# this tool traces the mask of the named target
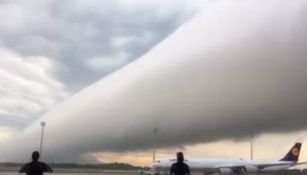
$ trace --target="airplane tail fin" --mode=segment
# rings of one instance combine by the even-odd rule
[[[295,144],[290,150],[280,161],[294,161],[294,162],[298,161],[300,153],[301,145],[303,144],[299,143],[295,143]]]

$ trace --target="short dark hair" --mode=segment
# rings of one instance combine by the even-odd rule
[[[39,152],[38,151],[34,151],[32,154],[32,160],[34,161],[38,161],[38,160],[40,156]]]
[[[179,161],[183,161],[184,160],[184,156],[182,152],[177,152],[177,160]]]

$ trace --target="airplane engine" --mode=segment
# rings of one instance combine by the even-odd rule
[[[221,175],[235,175],[238,173],[236,173],[230,168],[220,168],[219,173]]]
[[[259,171],[259,169],[255,166],[250,165],[248,166],[249,165],[245,166],[245,173],[249,174],[254,173],[258,173]]]
[[[253,174],[258,172],[258,168],[254,166],[250,166],[249,165],[245,166],[232,168],[220,168],[220,175],[236,175],[249,174]]]

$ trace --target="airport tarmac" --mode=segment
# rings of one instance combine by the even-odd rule
[[[104,173],[97,174],[91,173],[44,173],[44,175],[128,175],[128,174],[123,173],[121,174],[116,174],[110,173],[112,174]],[[20,174],[17,172],[0,172],[0,175],[26,175],[24,174]],[[131,174],[129,172],[129,175],[136,175],[140,175],[139,173]]]
[[[44,175],[140,175],[140,174],[136,172],[137,173],[130,174],[132,173],[120,173],[122,174],[116,173],[44,173]],[[21,174],[17,172],[0,172],[0,175],[24,175],[26,174]],[[300,173],[295,173],[291,172],[293,173],[282,173],[279,175],[307,175],[307,173],[306,172]],[[204,174],[198,173],[191,173],[191,175],[202,175]],[[269,174],[261,174],[264,175],[271,175]]]
[[[44,175],[128,175],[126,174],[109,174],[103,173],[99,174],[87,173],[44,173]],[[20,174],[17,172],[6,172],[8,173],[4,172],[0,172],[0,175],[26,175],[24,174]],[[135,175],[140,175],[136,173]],[[129,175],[131,175],[130,173]]]
[[[111,174],[103,173],[99,174],[89,173],[44,173],[44,175],[128,175],[126,174]],[[24,175],[26,174],[21,174],[17,172],[0,172],[0,175]],[[136,173],[135,175],[140,175]],[[129,175],[131,175],[130,173]]]
[[[119,173],[121,174],[117,173],[44,173],[44,175],[140,175],[140,173],[136,172],[134,173]],[[21,174],[17,172],[0,172],[0,175],[24,175],[26,174]]]

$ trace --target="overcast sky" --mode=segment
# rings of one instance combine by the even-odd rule
[[[45,0],[21,1],[1,0],[0,5],[0,53],[0,128],[8,127],[16,129],[22,129],[40,116],[53,105],[90,84],[139,57],[177,28],[181,24],[190,18],[204,6],[207,1],[195,0],[188,1],[180,0],[147,1],[113,0],[108,1],[92,0],[73,0],[59,1]]]
[[[4,0],[0,2],[0,32],[0,141],[12,140],[11,146],[0,147],[0,157],[4,160],[25,160],[29,151],[36,147],[40,132],[39,121],[40,117],[48,123],[46,158],[53,161],[81,161],[80,157],[90,162],[96,159],[103,161],[132,161],[134,155],[139,155],[141,160],[133,160],[138,164],[149,158],[148,151],[151,147],[151,129],[156,125],[159,129],[159,151],[161,155],[183,148],[191,155],[200,154],[230,156],[241,156],[240,152],[233,148],[243,149],[250,134],[256,134],[258,139],[262,141],[258,148],[267,149],[268,145],[283,145],[273,153],[281,154],[296,141],[304,141],[306,134],[303,130],[307,127],[306,66],[306,4],[303,0],[281,2],[277,0],[263,1],[240,1],[231,4],[228,0],[160,1],[133,1],[127,0],[93,1],[69,0],[65,1],[37,0],[29,2]],[[265,157],[275,155],[269,151],[263,151],[260,156]],[[280,133],[275,135],[262,136],[268,133]],[[17,149],[18,145],[23,145],[23,149]],[[216,152],[209,150],[219,148]],[[200,143],[211,143],[204,146]]]

